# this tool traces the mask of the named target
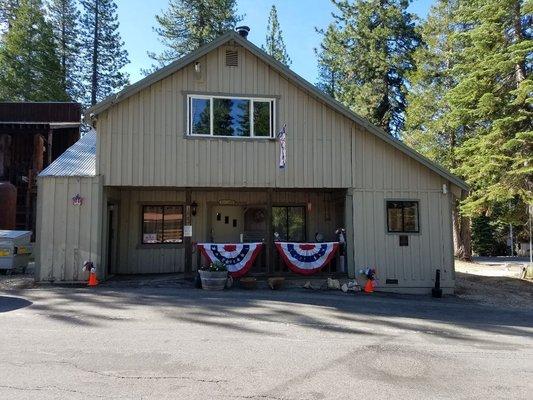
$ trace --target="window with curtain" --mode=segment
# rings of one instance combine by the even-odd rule
[[[142,244],[163,244],[182,243],[183,239],[183,206],[175,205],[147,205],[142,207]]]

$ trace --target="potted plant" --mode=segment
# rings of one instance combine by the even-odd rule
[[[208,290],[224,290],[228,276],[228,272],[226,267],[223,263],[219,261],[215,261],[208,266],[200,269],[199,272],[203,289]]]

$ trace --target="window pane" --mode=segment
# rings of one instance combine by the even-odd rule
[[[191,127],[191,133],[199,135],[210,135],[210,100],[208,99],[192,98],[191,101],[192,110],[191,115],[192,120]]]
[[[214,119],[213,134],[219,136],[250,136],[250,100],[214,98],[213,101],[213,117]]]
[[[273,225],[274,237],[277,240],[284,241],[288,241],[287,228],[287,215],[288,211],[287,207],[273,207],[272,210]]]
[[[158,206],[144,206],[143,209],[143,222],[142,239],[142,243],[162,243],[163,229],[162,224],[163,218],[162,207]]]
[[[289,241],[297,242],[301,242],[305,241],[305,207],[289,207],[288,212],[288,237]]]
[[[164,206],[163,237],[163,243],[182,243],[182,229],[183,213],[182,206]]]
[[[403,206],[404,206],[403,210],[404,222],[404,232],[418,232],[419,228],[418,227],[418,202],[404,202]]]
[[[387,214],[388,232],[403,232],[402,225],[402,206],[401,202],[387,202]]]
[[[266,137],[270,136],[270,102],[260,102],[254,101],[253,105],[254,109],[254,136],[259,136]]]

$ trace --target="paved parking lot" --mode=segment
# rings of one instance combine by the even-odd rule
[[[438,300],[427,297],[401,296],[375,294],[371,296],[289,290],[279,292],[234,290],[217,293],[188,289],[154,288],[51,288],[0,292],[0,399],[310,399],[462,399],[529,398],[533,388],[533,312],[483,306],[455,298]]]

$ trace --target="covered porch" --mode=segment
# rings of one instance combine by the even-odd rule
[[[105,187],[104,194],[107,210],[104,216],[104,227],[107,237],[104,241],[104,261],[107,276],[126,274],[179,273],[193,274],[200,267],[209,263],[198,249],[198,243],[262,243],[263,247],[247,274],[252,276],[295,275],[287,267],[276,250],[274,241],[303,242],[332,242],[337,240],[336,229],[347,227],[347,191],[343,189],[299,189],[295,190],[267,189],[235,189],[229,190],[176,188]],[[347,275],[340,262],[340,252],[321,270],[320,275],[341,276]],[[348,203],[351,209],[351,197]]]

